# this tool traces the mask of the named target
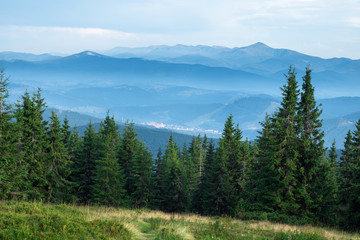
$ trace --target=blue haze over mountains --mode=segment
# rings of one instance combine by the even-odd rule
[[[30,92],[41,86],[48,106],[54,108],[73,111],[99,118],[103,118],[109,109],[118,121],[132,120],[136,123],[163,126],[185,133],[205,133],[213,137],[218,137],[227,116],[232,113],[246,137],[254,139],[260,126],[258,122],[263,120],[266,113],[272,114],[281,102],[280,88],[285,82],[284,76],[290,64],[296,67],[299,87],[306,65],[313,69],[312,77],[318,103],[322,103],[326,143],[328,147],[335,138],[340,149],[347,131],[354,128],[354,122],[360,118],[360,60],[341,58],[324,59],[303,54],[288,49],[274,49],[262,43],[257,43],[248,47],[236,48],[229,48],[214,46],[154,46],[139,48],[116,48],[99,53],[88,51],[64,57],[45,54],[40,55],[6,52],[0,53],[0,60],[10,78],[11,101],[15,101],[26,89]]]

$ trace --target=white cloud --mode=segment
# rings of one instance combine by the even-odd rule
[[[85,50],[94,49],[106,49],[112,46],[117,46],[122,43],[130,41],[137,38],[137,34],[118,31],[114,30],[98,28],[86,28],[64,27],[25,26],[0,26],[0,51],[20,51],[37,53],[50,52],[55,52],[72,53]]]
[[[360,28],[360,17],[351,17],[352,18],[348,18],[346,21],[349,25],[356,28]]]
[[[116,38],[121,39],[134,36],[136,34],[123,32],[108,29],[96,28],[87,28],[65,27],[55,27],[33,26],[1,26],[0,28],[7,28],[7,30],[17,31],[19,34],[24,33],[41,34],[66,34],[75,35],[83,37],[92,36],[99,36],[109,38]]]

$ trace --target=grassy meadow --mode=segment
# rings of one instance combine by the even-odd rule
[[[93,206],[78,206],[61,204],[57,205],[38,202],[32,203],[27,202],[1,201],[0,206],[0,239],[140,239],[163,239],[176,240],[185,239],[189,240],[198,239],[229,239],[233,240],[240,239],[300,239],[360,239],[360,235],[309,226],[293,226],[263,221],[245,221],[224,217],[205,217],[193,214],[172,214],[142,209],[132,210],[127,209]]]

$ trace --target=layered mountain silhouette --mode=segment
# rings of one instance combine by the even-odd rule
[[[309,66],[313,71],[312,75],[318,102],[323,104],[324,127],[327,146],[335,138],[340,148],[346,131],[352,128],[360,111],[359,99],[352,96],[359,96],[360,82],[360,60],[341,58],[324,59],[285,49],[274,49],[262,43],[257,43],[247,47],[231,48],[216,46],[154,46],[139,48],[126,48],[120,47],[99,53],[91,51],[87,51],[63,57],[46,54],[38,55],[6,52],[0,53],[0,64],[6,68],[6,75],[10,75],[10,90],[12,102],[26,90],[32,91],[38,87],[42,88],[49,107],[75,111],[101,118],[109,111],[119,119],[126,119],[145,124],[161,124],[178,131],[196,133],[207,133],[217,137],[226,118],[231,112],[247,138],[254,139],[260,126],[258,122],[263,120],[266,113],[274,113],[281,99],[280,88],[285,82],[284,74],[291,65],[295,66],[298,72],[299,87],[301,84],[301,77],[304,73],[305,67]]]

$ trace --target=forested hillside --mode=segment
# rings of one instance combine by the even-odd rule
[[[281,89],[282,95],[280,106],[271,116],[267,115],[261,124],[262,128],[254,143],[243,138],[241,130],[231,114],[226,120],[221,137],[217,146],[205,136],[193,137],[189,146],[185,144],[178,146],[171,134],[166,147],[153,154],[137,136],[133,123],[129,122],[125,124],[125,128],[120,131],[114,117],[107,115],[97,130],[90,121],[81,138],[78,129],[71,131],[67,119],[60,123],[57,113],[52,112],[49,121],[44,120],[45,101],[40,90],[31,94],[26,92],[15,106],[10,106],[7,102],[8,96],[7,79],[1,70],[0,94],[0,199],[37,200],[56,203],[69,202],[84,204],[95,204],[118,207],[143,208],[159,209],[168,212],[194,212],[206,215],[226,215],[246,219],[260,219],[285,222],[296,224],[323,224],[340,227],[350,230],[360,230],[360,201],[358,197],[360,193],[360,120],[356,125],[356,130],[348,133],[340,161],[336,161],[337,156],[334,144],[327,157],[322,128],[322,112],[315,100],[310,68],[306,69],[299,88],[294,68],[290,67],[286,75],[286,82]]]
[[[160,147],[164,149],[170,136],[173,135],[174,140],[179,146],[185,143],[189,145],[192,140],[192,136],[187,134],[183,134],[166,129],[158,128],[144,125],[136,124],[134,128],[137,134],[137,138],[145,143],[152,153],[156,153]],[[73,131],[75,127],[81,136],[83,136],[89,122],[90,120],[97,131],[100,127],[100,123],[102,119],[86,115],[71,111],[60,110],[51,108],[46,108],[43,114],[43,118],[47,121],[49,121],[53,111],[57,115],[60,121],[67,120],[71,131]],[[126,127],[124,122],[120,122],[116,121],[117,125],[119,126],[119,130],[123,131]],[[213,140],[216,142],[219,140],[215,139]]]

